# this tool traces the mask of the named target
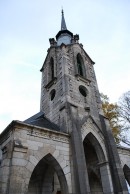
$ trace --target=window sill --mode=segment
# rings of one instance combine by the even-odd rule
[[[91,80],[84,77],[78,74],[76,74],[75,77],[76,77],[78,81],[82,81],[85,82],[89,87]]]
[[[45,87],[47,90],[54,84],[56,83],[57,79],[55,76]]]

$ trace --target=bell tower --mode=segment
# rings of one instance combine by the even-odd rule
[[[68,109],[68,103],[72,106],[77,108],[78,117],[81,119],[91,113],[96,119],[99,123],[100,99],[97,84],[93,67],[94,63],[87,53],[85,51],[82,44],[79,43],[79,35],[75,35],[67,29],[63,10],[62,11],[61,29],[56,36],[56,41],[53,37],[49,39],[50,43],[50,47],[42,68],[41,67],[42,76],[41,99],[41,109],[49,119],[60,126],[62,130],[67,132],[71,132],[70,125],[70,113]]]
[[[49,39],[50,45],[46,58],[41,69],[42,74],[41,95],[40,111],[50,120],[59,126],[61,132],[69,133],[72,153],[72,158],[74,181],[74,189],[76,194],[97,193],[113,194],[114,193],[127,193],[127,189],[119,157],[109,124],[107,120],[103,115],[101,107],[101,102],[94,69],[94,63],[84,49],[82,44],[79,43],[79,34],[74,35],[67,28],[63,11],[62,9],[61,29],[56,36],[56,39],[52,38]],[[105,175],[105,181],[103,180]]]
[[[129,194],[124,176],[123,170],[117,149],[108,120],[102,113],[99,92],[93,66],[94,62],[85,51],[82,44],[79,43],[79,35],[75,35],[67,29],[63,11],[62,11],[61,29],[56,36],[56,39],[53,38],[49,39],[50,43],[50,47],[43,65],[41,69],[42,74],[41,95],[40,112],[23,121],[12,121],[0,135],[0,193],[5,194],[55,194]],[[129,151],[127,150],[128,157],[124,157],[124,152],[126,155],[126,148],[123,153],[121,148],[122,158],[127,159],[129,164]],[[124,166],[129,181],[129,167]]]

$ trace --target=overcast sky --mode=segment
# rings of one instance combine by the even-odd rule
[[[0,0],[0,80],[0,132],[13,120],[24,120],[29,117],[38,112],[40,107],[40,93],[41,75],[40,71],[49,47],[49,38],[53,38],[60,29],[61,21],[61,9],[63,5],[65,18],[68,30],[80,36],[80,41],[84,46],[85,50],[95,63],[95,69],[100,92],[107,94],[112,102],[117,102],[119,97],[126,91],[130,90],[130,10],[130,0],[82,0],[78,1],[74,0],[57,0],[53,1],[37,0]]]

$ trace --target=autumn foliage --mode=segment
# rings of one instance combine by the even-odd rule
[[[107,119],[108,118],[110,125],[111,128],[113,133],[114,138],[117,144],[121,141],[120,140],[121,127],[119,123],[119,116],[118,105],[115,103],[111,103],[109,102],[109,98],[105,95],[101,93],[102,108],[104,113],[104,115]]]

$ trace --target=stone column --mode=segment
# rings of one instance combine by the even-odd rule
[[[104,194],[113,194],[114,192],[113,193],[113,188],[111,176],[108,162],[103,162],[98,164],[100,169],[101,179],[102,183],[103,191]]]
[[[12,162],[13,146],[13,142],[12,140],[5,145],[3,143],[2,148],[1,157],[0,172],[0,193],[5,194],[9,193],[10,178],[11,170]]]
[[[81,130],[79,128],[79,123],[76,115],[77,113],[77,108],[73,106],[70,105],[71,113],[72,129],[73,129],[71,133],[71,139],[72,149],[72,153],[74,168],[75,186],[76,190],[76,194],[88,194],[90,193],[90,189],[89,185],[87,169],[86,164],[85,158],[83,145],[82,141]]]

